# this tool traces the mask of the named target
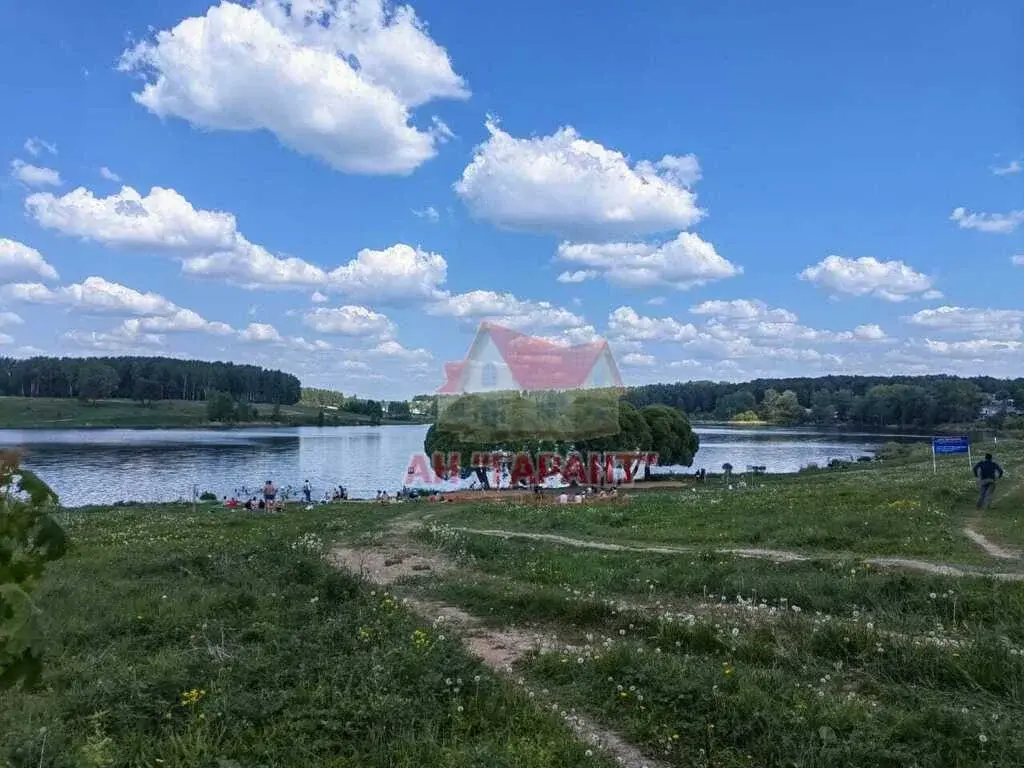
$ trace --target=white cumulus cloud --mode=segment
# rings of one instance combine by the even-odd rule
[[[306,325],[321,333],[381,339],[385,340],[394,336],[397,330],[393,322],[385,315],[362,306],[346,305],[334,308],[319,307],[306,312],[303,319]]]
[[[240,332],[240,337],[245,341],[262,343],[271,342],[278,342],[282,340],[282,336],[274,326],[264,323],[250,323],[244,330]]]
[[[364,249],[359,252],[356,259],[331,271],[327,277],[331,288],[354,298],[377,300],[414,297],[429,298],[436,296],[440,285],[445,282],[447,275],[447,262],[441,255],[424,251],[404,244],[397,244],[383,250]]]
[[[852,333],[854,339],[864,341],[887,341],[889,338],[885,331],[877,324],[864,324],[856,326]]]
[[[660,244],[615,242],[609,243],[562,243],[558,248],[557,259],[585,269],[567,274],[573,279],[558,277],[561,282],[579,282],[593,276],[600,275],[609,282],[628,286],[647,287],[663,285],[683,290],[739,275],[743,270],[719,255],[713,245],[693,233],[682,232],[675,239]]]
[[[754,321],[763,321],[781,323],[796,323],[798,318],[793,312],[780,308],[771,308],[764,302],[760,300],[734,299],[736,300],[714,300],[706,301],[694,306],[690,310],[693,314],[704,315],[723,320]]]
[[[580,283],[598,276],[598,272],[594,270],[578,270],[574,271],[565,271],[559,274],[556,280],[561,283],[573,284]]]
[[[135,333],[129,329],[121,326],[107,332],[90,331],[75,329],[62,334],[62,339],[70,345],[94,351],[107,352],[125,353],[140,349],[155,348],[162,346],[165,340],[160,335]]]
[[[982,232],[1000,234],[1009,234],[1015,231],[1024,221],[1024,210],[1013,210],[1006,213],[970,213],[963,207],[957,207],[949,217],[963,229],[974,229]]]
[[[6,238],[0,238],[0,279],[10,280],[24,277],[30,275],[36,275],[44,279],[53,280],[58,279],[58,274],[55,268],[44,260],[39,251],[19,242]]]
[[[153,315],[167,316],[175,313],[179,308],[163,296],[150,292],[140,292],[123,285],[93,276],[85,279],[82,283],[63,286],[51,289],[40,283],[17,283],[4,286],[2,291],[8,298],[28,303],[64,305],[84,311],[115,314],[145,316]]]
[[[144,196],[130,186],[124,186],[118,193],[99,199],[90,190],[80,187],[60,197],[47,193],[36,193],[27,197],[25,203],[28,213],[43,227],[109,245],[138,249],[193,252],[233,248],[239,235],[234,215],[225,212],[198,210],[176,190],[154,187]]]
[[[942,306],[932,309],[926,309],[919,311],[907,318],[908,322],[914,325],[953,334],[968,334],[991,339],[1017,339],[1024,336],[1024,310],[1011,309],[974,308],[954,306]]]
[[[234,331],[225,323],[207,320],[194,311],[180,307],[161,295],[151,292],[143,292],[93,275],[81,283],[62,286],[52,289],[40,283],[11,283],[0,288],[0,296],[9,300],[30,304],[59,305],[80,313],[128,316],[117,331],[125,338],[147,333],[158,334],[180,332],[199,332],[226,336]]]
[[[956,358],[978,359],[995,356],[1016,355],[1024,348],[1024,343],[1017,341],[985,339],[977,339],[965,341],[956,341],[950,342],[925,339],[923,348],[931,354]]]
[[[395,7],[381,0],[258,0],[251,8],[225,1],[124,52],[119,69],[141,73],[146,83],[133,98],[157,116],[177,116],[200,128],[235,131],[267,130],[292,149],[318,158],[341,171],[368,174],[407,174],[436,154],[436,145],[450,134],[440,122],[424,130],[411,123],[411,109],[438,98],[465,98],[469,95],[463,80],[454,72],[447,51],[432,40],[410,6]]]
[[[59,197],[51,193],[36,193],[26,198],[26,210],[40,225],[63,233],[135,251],[155,251],[180,259],[183,273],[191,276],[222,280],[246,288],[309,289],[342,292],[355,298],[381,300],[434,297],[447,276],[447,263],[443,256],[399,243],[382,250],[362,249],[353,260],[330,271],[302,259],[275,255],[263,246],[250,242],[240,231],[234,214],[222,211],[197,209],[176,190],[154,187],[145,195],[126,185],[117,193],[101,198],[81,187]]]
[[[649,354],[637,353],[629,353],[621,357],[621,363],[626,366],[643,367],[647,367],[655,365],[655,357]]]
[[[60,186],[63,182],[58,171],[48,168],[26,163],[19,159],[11,160],[11,176],[26,185],[31,187]]]
[[[475,155],[454,187],[473,215],[504,228],[554,234],[570,238],[601,240],[645,235],[686,228],[704,216],[689,185],[700,176],[696,158],[667,155],[658,161],[631,162],[624,154],[580,137],[573,127],[563,127],[548,137],[516,138],[502,130],[492,118],[486,124],[490,137],[475,150]]]
[[[449,295],[427,306],[428,314],[477,322],[487,320],[525,332],[553,328],[575,328],[585,325],[584,319],[570,311],[547,302],[520,299],[509,293],[499,293],[487,290],[475,290],[463,294]]]
[[[835,255],[830,255],[818,264],[806,268],[798,275],[801,279],[814,283],[837,294],[847,294],[855,296],[872,296],[891,302],[899,302],[911,298],[937,298],[942,295],[934,290],[932,278],[915,270],[901,261],[880,261],[872,257],[849,258]]]
[[[424,361],[432,359],[432,354],[427,350],[422,348],[410,349],[405,347],[395,340],[386,340],[366,352],[366,354],[379,357],[388,358],[411,362],[415,362]]]
[[[688,341],[697,338],[697,329],[691,323],[683,324],[670,317],[656,318],[641,316],[631,307],[624,306],[616,309],[608,316],[608,336],[615,341]]]

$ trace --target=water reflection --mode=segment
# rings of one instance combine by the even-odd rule
[[[267,479],[296,491],[308,477],[318,497],[340,484],[348,487],[351,498],[372,498],[379,489],[396,490],[402,483],[410,457],[421,451],[427,426],[292,428],[223,430],[0,430],[0,445],[24,449],[26,466],[39,473],[60,495],[64,503],[71,506],[128,500],[165,501],[191,497],[193,486],[224,496],[247,491],[255,495]],[[833,458],[849,459],[870,454],[891,437],[795,429],[700,427],[701,448],[691,470],[703,467],[715,472],[727,461],[740,471],[749,465],[766,466],[769,472],[788,472],[812,462],[822,464]]]

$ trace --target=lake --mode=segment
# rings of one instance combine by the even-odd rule
[[[0,446],[21,448],[25,453],[24,464],[42,477],[58,493],[66,506],[111,503],[117,501],[169,501],[192,498],[194,487],[223,495],[255,495],[269,477],[283,490],[291,486],[295,496],[306,478],[313,484],[315,497],[338,485],[344,485],[352,498],[372,498],[381,488],[393,492],[401,486],[410,457],[422,450],[425,425],[374,427],[315,427],[215,430],[104,430],[0,430]],[[801,429],[698,426],[701,448],[690,471],[702,468],[717,472],[726,461],[741,472],[749,465],[763,465],[772,473],[795,471],[810,463],[826,464],[832,458],[849,459],[871,454],[892,436]]]

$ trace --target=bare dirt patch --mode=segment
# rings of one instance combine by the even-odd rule
[[[417,598],[405,598],[405,605],[427,620],[459,630],[467,650],[481,660],[484,665],[499,674],[510,676],[513,665],[531,652],[567,647],[554,636],[514,627],[494,629],[483,626],[480,620],[456,606]],[[397,545],[382,545],[375,547],[358,548],[336,547],[329,553],[329,563],[360,575],[377,585],[388,586],[402,578],[448,573],[455,569],[455,565],[436,554]],[[601,728],[578,713],[571,712],[562,717],[567,726],[580,740],[604,750],[626,768],[663,768],[661,764],[645,757],[637,748],[614,733]],[[417,520],[401,519],[391,526],[391,533],[409,532],[419,524]]]
[[[329,559],[332,564],[346,569],[380,585],[389,585],[402,578],[442,574],[452,570],[454,565],[437,555],[404,547],[381,546],[376,548],[353,548],[337,547],[330,552]]]

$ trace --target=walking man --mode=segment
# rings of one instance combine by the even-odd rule
[[[996,481],[1003,477],[1003,470],[993,459],[992,454],[985,454],[984,460],[976,464],[973,469],[973,475],[979,479],[979,498],[977,504],[978,509],[989,508]]]
[[[307,504],[311,503],[312,489],[311,484],[309,479],[306,479],[303,487],[303,491],[305,498]]]

